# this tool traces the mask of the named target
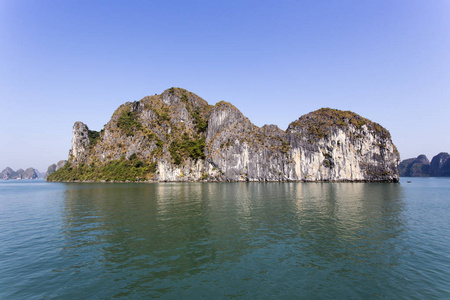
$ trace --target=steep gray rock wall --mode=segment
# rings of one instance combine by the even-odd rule
[[[345,130],[338,127],[330,131],[328,135],[317,139],[311,139],[310,132],[302,128],[298,128],[291,126],[287,129],[290,136],[290,142],[292,146],[292,155],[295,162],[295,173],[298,180],[313,181],[323,180],[352,181],[389,181],[393,179],[398,180],[397,166],[399,159],[398,154],[395,154],[396,149],[389,138],[380,137],[377,133],[372,131],[365,124],[361,128],[357,128],[353,125],[349,124]]]
[[[398,181],[397,165],[400,157],[387,131],[377,127],[371,122],[356,115],[348,116],[361,119],[360,126],[350,123],[346,116],[340,117],[340,111],[328,109],[304,116],[298,121],[291,124],[286,132],[273,125],[260,128],[256,127],[235,108],[231,104],[219,103],[213,110],[209,120],[207,133],[208,157],[218,168],[224,172],[226,178],[232,180],[265,181],[293,180],[316,181]],[[310,126],[309,118],[315,119],[323,117],[322,113],[331,115],[327,117],[340,118],[340,122],[345,122],[340,126],[333,124],[314,124],[318,127]]]
[[[297,180],[297,177],[292,177],[294,165],[288,152],[288,146],[285,140],[285,133],[277,127],[273,125],[260,128],[254,125],[238,110],[231,104],[224,102],[220,102],[214,108],[210,116],[208,123],[208,128],[206,134],[206,153],[207,161],[217,169],[224,175],[223,179],[235,181],[270,181]]]
[[[297,121],[291,123],[287,131],[291,136],[290,140],[296,153],[295,157],[297,168],[300,172],[301,179],[309,181],[321,180],[356,181],[398,181],[398,175],[397,166],[399,162],[399,154],[391,139],[389,132],[378,124],[349,111],[342,111],[328,108],[324,108],[303,116]]]

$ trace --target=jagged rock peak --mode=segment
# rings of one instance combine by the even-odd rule
[[[206,141],[208,142],[212,140],[217,134],[224,130],[231,130],[232,127],[241,126],[246,126],[255,127],[236,107],[230,103],[225,101],[219,101],[213,108],[208,121],[208,125],[206,133]]]
[[[72,144],[72,149],[71,153],[74,160],[75,161],[86,153],[86,148],[89,144],[89,128],[83,123],[79,121],[76,121],[73,127]]]

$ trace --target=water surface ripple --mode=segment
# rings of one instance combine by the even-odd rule
[[[159,297],[166,299],[232,298],[253,299],[359,299],[363,298],[440,299],[450,298],[450,179],[416,178],[409,185],[403,177],[400,184],[362,183],[169,183],[145,184],[69,184],[28,181],[4,181],[0,186],[0,299],[119,299]]]

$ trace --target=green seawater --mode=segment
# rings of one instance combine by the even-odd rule
[[[48,183],[41,181],[0,181],[0,299],[187,299],[450,299],[450,178],[402,178],[400,183],[163,183],[141,184],[126,183],[80,184]]]

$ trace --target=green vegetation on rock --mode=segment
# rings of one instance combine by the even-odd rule
[[[100,132],[95,131],[91,130],[88,130],[89,146],[91,148],[95,146],[100,139]]]
[[[208,125],[208,121],[205,117],[201,112],[199,108],[198,108],[194,110],[189,103],[189,99],[185,93],[183,93],[181,97],[181,101],[185,104],[186,110],[190,113],[191,117],[195,120],[194,124],[197,131],[199,133],[205,132]]]
[[[205,138],[203,137],[196,139],[189,139],[189,136],[185,133],[181,141],[175,140],[170,144],[169,151],[176,165],[180,165],[183,159],[189,157],[195,160],[200,159],[205,159],[205,155],[204,151],[205,147]]]
[[[76,166],[71,166],[67,163],[60,169],[50,175],[47,179],[49,181],[124,181],[145,181],[153,178],[156,171],[156,163],[145,162],[138,160],[136,155],[134,153],[128,160],[123,157],[119,160],[112,160],[103,164],[100,163],[96,164],[93,163],[89,165],[83,164]]]
[[[303,116],[291,124],[292,125],[306,128],[310,135],[319,138],[327,137],[331,130],[337,127],[347,130],[349,125],[352,125],[361,130],[363,125],[367,125],[368,129],[375,132],[383,137],[390,138],[390,133],[380,125],[367,119],[362,117],[359,115],[350,111],[344,111],[328,108],[322,108]]]
[[[195,123],[196,128],[198,133],[201,133],[206,131],[208,125],[208,121],[199,113],[199,110],[197,110],[193,112],[192,115],[196,122]]]
[[[126,135],[127,136],[134,136],[136,130],[142,130],[142,125],[139,121],[136,112],[129,111],[126,111],[122,112],[117,121],[117,127],[123,131]]]

